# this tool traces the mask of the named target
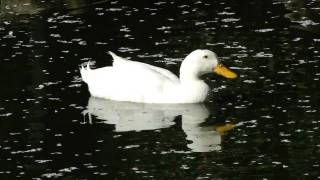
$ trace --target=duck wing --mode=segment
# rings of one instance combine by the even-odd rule
[[[150,75],[154,78],[156,78],[164,80],[168,80],[172,82],[176,83],[180,82],[179,78],[174,74],[168,70],[166,69],[150,65],[145,63],[127,60],[114,54],[113,52],[109,51],[109,53],[113,58],[113,66],[114,68],[125,69],[134,69],[143,71],[140,73],[143,75]]]

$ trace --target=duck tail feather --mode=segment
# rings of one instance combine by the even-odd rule
[[[88,74],[91,69],[90,66],[90,61],[86,64],[86,68],[84,65],[81,65],[80,72],[82,80],[87,83],[88,78]]]
[[[113,65],[116,65],[118,63],[116,62],[120,62],[125,61],[125,59],[117,55],[111,51],[108,51],[108,53],[112,56],[113,60]]]
[[[117,56],[116,54],[111,51],[108,51],[108,54],[111,55],[114,60]]]

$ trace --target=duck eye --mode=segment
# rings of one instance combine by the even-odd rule
[[[208,55],[204,55],[204,58],[207,59],[208,57]]]

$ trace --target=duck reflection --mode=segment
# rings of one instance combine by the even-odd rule
[[[83,113],[85,117],[88,115],[90,124],[92,121],[92,115],[108,124],[114,124],[116,133],[117,132],[153,130],[167,128],[175,124],[174,120],[178,116],[182,115],[182,128],[186,135],[187,140],[191,140],[191,143],[187,145],[193,152],[204,152],[220,150],[221,148],[222,135],[227,131],[236,127],[232,124],[225,124],[222,126],[200,126],[210,115],[209,111],[205,104],[147,104],[106,100],[92,97],[89,98],[87,109]]]

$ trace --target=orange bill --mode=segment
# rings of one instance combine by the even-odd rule
[[[232,79],[237,78],[237,74],[233,72],[227,68],[223,65],[222,64],[218,64],[216,68],[213,69],[213,71],[217,74],[224,76],[224,77]]]
[[[225,124],[220,126],[216,126],[214,127],[217,132],[221,135],[224,135],[226,132],[231,130],[235,128],[236,126],[235,124],[231,123],[227,123]]]

